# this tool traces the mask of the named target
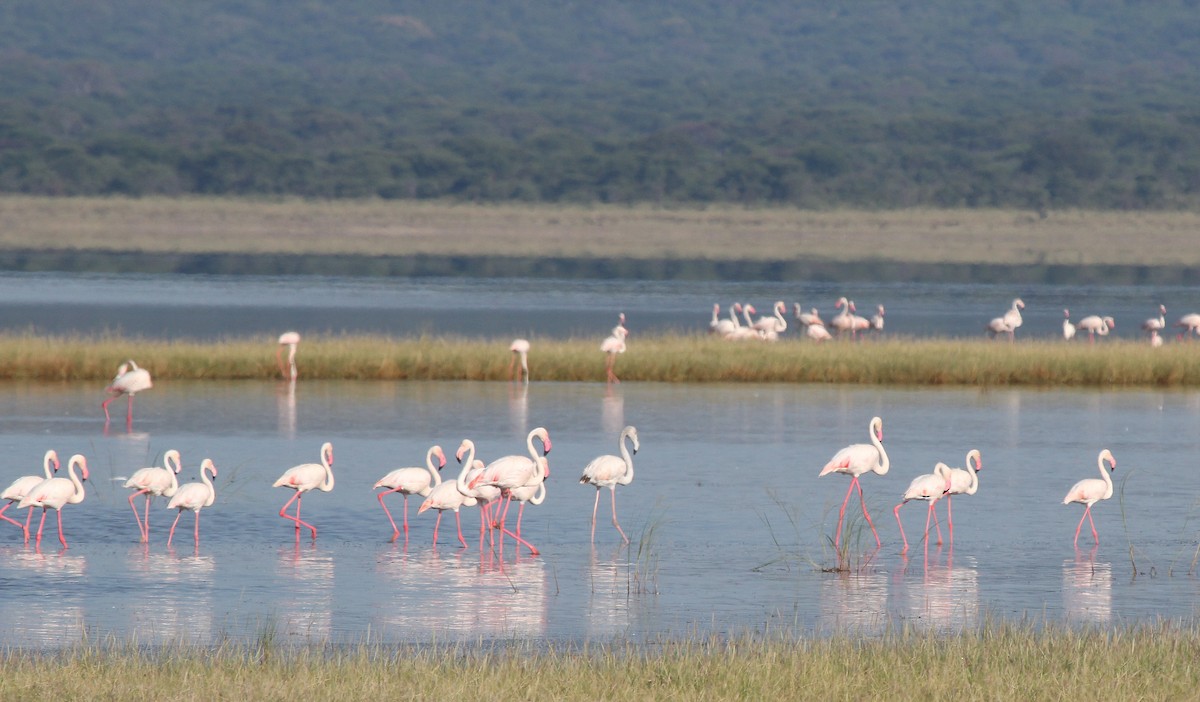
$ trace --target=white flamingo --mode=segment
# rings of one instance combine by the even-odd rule
[[[85,499],[85,491],[81,481],[88,479],[89,475],[86,458],[80,454],[75,454],[69,459],[67,471],[69,478],[56,477],[45,480],[31,488],[18,504],[19,509],[41,507],[43,510],[35,543],[40,545],[47,509],[55,509],[57,516],[59,541],[64,548],[68,547],[64,537],[62,523],[62,507],[68,504],[79,504]],[[82,472],[82,478],[75,473],[77,468]]]
[[[1095,343],[1095,336],[1106,336],[1115,326],[1115,322],[1111,316],[1106,316],[1090,315],[1080,320],[1077,325],[1077,329],[1088,332],[1089,343]]]
[[[300,334],[295,331],[289,331],[282,334],[278,339],[277,354],[277,364],[284,379],[296,380],[297,376],[297,369],[295,360],[297,351],[298,344],[300,341]],[[288,367],[285,369],[282,358],[282,352],[285,346],[288,348]]]
[[[1085,517],[1089,521],[1095,542],[1098,546],[1098,536],[1090,512],[1092,506],[1098,501],[1109,499],[1113,493],[1113,484],[1109,472],[1115,471],[1116,461],[1110,450],[1104,449],[1100,453],[1096,462],[1102,479],[1091,478],[1080,480],[1068,491],[1063,500],[1063,504],[1079,503],[1087,505],[1081,518],[1075,534],[1074,544],[1077,548],[1078,537]],[[1106,471],[1106,462],[1108,466]]]
[[[510,346],[510,351],[512,354],[509,370],[509,381],[513,380],[514,370],[518,365],[519,359],[519,369],[517,372],[517,380],[520,381],[523,375],[524,382],[529,382],[529,371],[527,357],[530,347],[530,342],[525,339],[518,338],[513,341]]]
[[[835,309],[842,310],[831,319],[831,324],[834,330],[838,333],[839,337],[846,332],[850,332],[853,336],[853,329],[854,325],[853,316],[854,308],[852,303],[846,297],[842,297],[835,303]]]
[[[1200,313],[1189,313],[1181,317],[1173,326],[1184,329],[1180,334],[1181,337],[1186,336],[1189,340],[1193,334],[1200,335]]]
[[[439,472],[446,464],[446,457],[440,445],[434,445],[427,451],[425,467],[408,467],[398,468],[390,472],[375,483],[372,489],[388,488],[377,495],[379,503],[385,512],[394,530],[390,542],[395,542],[400,533],[384,501],[386,494],[402,493],[404,501],[403,528],[406,540],[409,530],[407,516],[408,508],[407,501],[408,495],[428,496],[431,490],[442,482]]]
[[[877,312],[871,319],[871,328],[877,331],[883,331],[885,320],[885,307],[880,303],[877,307]]]
[[[1160,304],[1159,309],[1160,315],[1156,318],[1150,318],[1144,321],[1142,325],[1142,329],[1152,336],[1157,335],[1157,333],[1162,332],[1166,327],[1165,314],[1166,310],[1165,305]]]
[[[467,471],[461,472],[456,480],[457,489],[463,494],[476,499],[481,511],[480,536],[480,546],[482,550],[485,528],[489,536],[494,525],[491,512],[492,506],[502,498],[502,490],[496,486],[480,484],[473,488],[469,485],[486,467],[483,461],[476,459],[475,444],[469,439],[464,439],[456,453],[456,459],[461,463],[471,468]]]
[[[215,489],[209,476],[211,472],[211,478],[216,478],[218,473],[216,467],[210,458],[204,458],[200,466],[201,483],[191,483],[181,486],[169,502],[167,508],[179,510],[170,530],[167,545],[171,546],[175,529],[184,510],[191,510],[194,514],[194,543],[198,548],[199,538],[199,516],[201,508],[213,506],[216,496]]]
[[[525,487],[535,487],[549,476],[549,465],[544,456],[550,452],[552,445],[548,431],[543,427],[537,427],[528,434],[526,443],[529,456],[513,455],[502,457],[487,465],[483,471],[469,482],[468,487],[474,489],[482,485],[490,485],[500,488],[502,491]],[[527,542],[517,537],[518,543],[524,543],[534,555],[538,553],[537,549]],[[539,455],[534,442],[535,438],[541,441],[543,446],[542,455]],[[504,516],[501,520],[501,532],[512,535],[504,526]]]
[[[605,487],[610,489],[613,524],[621,535],[624,543],[628,544],[629,540],[618,523],[615,502],[615,485],[630,485],[634,476],[634,470],[632,456],[638,452],[640,446],[637,430],[634,426],[626,426],[619,435],[620,456],[612,455],[602,455],[592,460],[584,469],[579,482],[597,487],[591,525],[591,537],[593,544],[596,521],[596,517],[601,489]],[[632,452],[626,445],[627,439],[632,445]]]
[[[279,511],[279,516],[294,522],[296,539],[299,540],[301,526],[311,529],[311,535],[314,540],[317,535],[316,527],[300,518],[301,503],[303,494],[314,489],[329,493],[334,487],[335,482],[332,466],[334,460],[332,442],[325,442],[320,449],[321,464],[310,463],[298,465],[288,469],[273,483],[273,487],[285,487],[297,491]],[[286,512],[294,500],[296,504],[296,513],[294,517]]]
[[[837,550],[839,545],[845,510],[852,492],[857,488],[863,513],[877,541],[877,547],[882,545],[868,513],[859,479],[865,472],[873,472],[884,476],[890,468],[890,460],[882,444],[883,434],[882,419],[876,415],[870,420],[868,428],[871,440],[871,444],[853,444],[842,449],[823,467],[818,477],[833,473],[843,473],[851,476],[851,483],[839,512],[839,520],[834,545]]]
[[[621,325],[613,329],[613,334],[606,338],[600,345],[600,350],[606,354],[606,371],[607,381],[611,383],[618,383],[620,382],[616,375],[614,370],[616,358],[618,354],[623,354],[626,350],[626,344],[625,339],[627,335],[627,331]]]
[[[794,303],[794,317],[800,325],[806,327],[813,324],[819,324],[824,326],[824,322],[821,319],[817,308],[813,307],[807,312],[803,312],[799,303]]]
[[[785,332],[787,328],[787,323],[784,317],[786,310],[786,304],[782,301],[776,301],[773,306],[773,315],[761,317],[751,325],[757,330],[770,333],[781,334]]]
[[[1023,321],[1021,310],[1025,308],[1025,303],[1019,298],[1013,300],[1011,308],[1003,315],[1004,321],[1008,328],[1014,331],[1022,325]]]
[[[418,509],[418,514],[434,508],[438,513],[434,531],[432,544],[436,549],[440,521],[444,512],[449,509],[454,512],[459,540],[463,547],[469,546],[463,536],[461,528],[461,519],[459,511],[462,506],[470,507],[478,505],[478,499],[467,492],[460,489],[459,485],[460,481],[465,481],[468,472],[475,467],[473,458],[474,446],[471,444],[469,457],[464,461],[461,454],[462,446],[458,455],[462,468],[456,480],[443,482],[434,487]]]
[[[108,406],[113,400],[122,395],[127,395],[127,425],[132,425],[132,406],[136,393],[153,388],[152,380],[149,372],[141,368],[131,359],[120,365],[116,374],[105,391],[110,395],[101,405],[108,423],[110,418],[108,410]]]
[[[27,544],[29,537],[29,526],[32,515],[32,510],[27,511],[27,518],[24,524],[3,515],[8,508],[20,502],[28,493],[30,489],[41,483],[54,477],[54,473],[60,469],[60,462],[55,449],[48,449],[44,455],[43,462],[44,475],[29,475],[20,477],[13,481],[0,495],[0,499],[8,500],[8,504],[0,509],[0,517],[23,529],[24,540]]]
[[[1063,312],[1064,314],[1064,318],[1062,326],[1062,330],[1063,338],[1068,341],[1073,339],[1076,333],[1076,327],[1070,320],[1070,316],[1069,309],[1064,308]]]
[[[951,486],[951,479],[950,468],[945,463],[937,462],[933,473],[920,475],[913,479],[902,496],[902,502],[896,505],[894,509],[894,515],[898,524],[904,545],[902,552],[907,552],[909,547],[899,514],[900,508],[909,501],[914,499],[923,500],[929,503],[925,528],[925,541],[928,546],[928,528],[931,516],[937,529],[938,538],[937,543],[942,544],[940,528],[937,523],[934,509],[937,501],[948,492]]]
[[[951,468],[951,484],[946,496],[948,520],[949,541],[953,544],[952,497],[957,494],[975,495],[978,489],[978,473],[982,468],[981,452],[977,449],[971,449],[966,455],[966,468]]]
[[[832,336],[823,324],[810,324],[805,330],[806,337],[818,342],[832,340]]]
[[[161,496],[170,497],[176,494],[178,487],[177,475],[181,469],[181,458],[179,450],[171,449],[164,454],[163,461],[165,467],[146,467],[138,470],[124,483],[124,487],[134,489],[128,500],[138,524],[141,543],[147,543],[149,539],[149,515],[152,496]],[[135,497],[145,494],[145,517],[143,521],[134,503]]]
[[[727,336],[732,333],[736,327],[734,322],[728,319],[720,318],[720,303],[714,303],[712,319],[709,326],[710,332],[723,337]]]

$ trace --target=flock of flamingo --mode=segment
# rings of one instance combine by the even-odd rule
[[[489,463],[476,459],[476,444],[465,438],[454,455],[463,466],[454,481],[442,481],[440,471],[447,463],[442,447],[434,445],[427,451],[425,467],[404,467],[391,471],[374,484],[381,505],[392,528],[391,542],[402,534],[383,498],[398,493],[404,497],[403,534],[408,542],[408,495],[425,497],[417,512],[438,511],[432,539],[436,547],[442,513],[454,511],[459,541],[466,548],[459,512],[462,507],[480,507],[480,549],[487,534],[494,547],[496,530],[501,531],[501,549],[504,536],[509,536],[536,556],[540,551],[521,536],[521,521],[526,503],[541,504],[546,495],[545,481],[550,472],[548,458],[552,445],[548,429],[538,426],[526,436],[527,455],[507,455]],[[135,490],[128,498],[143,544],[150,540],[150,509],[152,497],[169,497],[168,509],[178,510],[166,543],[170,547],[180,518],[186,510],[194,514],[194,543],[199,546],[200,510],[213,505],[217,495],[212,481],[219,473],[211,458],[201,461],[200,482],[180,485],[177,478],[182,468],[180,452],[172,448],[164,453],[163,465],[140,468],[127,479],[123,487]],[[28,544],[34,507],[43,509],[34,542],[40,546],[48,510],[56,511],[59,542],[66,548],[61,512],[67,504],[80,504],[86,495],[83,483],[90,476],[85,456],[77,453],[68,460],[67,478],[55,476],[62,466],[53,448],[44,455],[43,474],[19,477],[0,494],[0,500],[6,500],[0,518],[21,528]],[[300,517],[304,493],[315,491],[330,492],[335,486],[333,444],[325,441],[320,450],[320,463],[304,463],[287,469],[272,485],[296,491],[279,511],[280,517],[292,522],[297,541],[305,528],[315,541],[318,527]],[[630,542],[617,521],[615,486],[631,484],[634,474],[632,457],[640,449],[637,428],[627,425],[618,436],[619,455],[600,455],[584,468],[579,482],[597,487],[591,529],[593,543],[601,489],[611,490],[612,522],[625,544]],[[130,360],[120,366],[101,405],[108,422],[110,402],[123,395],[127,397],[127,423],[131,423],[135,394],[153,387],[149,372]],[[289,331],[280,337],[277,361],[282,377],[293,381],[297,378],[296,353],[301,335]],[[623,313],[611,336],[621,346],[610,349],[609,339],[602,348],[611,356],[624,351],[625,318]],[[524,380],[528,383],[527,342],[516,340],[512,346],[514,368],[519,357]],[[519,503],[515,532],[506,527],[507,511],[513,500]],[[13,507],[29,510],[23,524],[4,513]],[[618,383],[610,361],[607,368],[610,381]],[[141,512],[134,501],[141,496],[146,498]],[[286,346],[289,354],[285,366],[282,353]],[[287,511],[295,503],[294,514]]]

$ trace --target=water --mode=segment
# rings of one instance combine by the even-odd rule
[[[119,420],[105,432],[97,387],[11,383],[0,387],[0,433],[9,476],[36,472],[44,449],[86,453],[91,471],[86,501],[63,510],[69,549],[59,549],[51,516],[41,548],[21,546],[18,529],[0,523],[0,644],[55,647],[104,633],[145,642],[251,640],[268,632],[287,642],[437,641],[518,637],[544,641],[631,640],[782,630],[802,635],[841,633],[876,635],[902,624],[952,632],[983,618],[1116,625],[1194,616],[1196,578],[1188,573],[1197,542],[1195,531],[1200,392],[893,389],[816,386],[535,383],[527,388],[500,383],[300,382],[296,387],[272,382],[163,383],[140,396],[130,432]],[[430,443],[443,445],[451,459],[442,474],[455,476],[454,451],[463,437],[474,439],[484,460],[524,451],[525,433],[535,425],[549,426],[554,443],[546,502],[526,510],[522,534],[543,553],[478,551],[478,513],[465,508],[462,527],[470,548],[459,549],[450,513],[442,521],[439,546],[431,547],[433,517],[410,504],[410,539],[396,543],[370,486],[393,467],[421,464]],[[219,470],[217,503],[202,512],[200,546],[193,549],[190,513],[182,517],[173,550],[164,545],[172,516],[161,497],[152,508],[150,545],[140,545],[121,479],[173,447],[183,452],[185,481],[196,479],[201,458],[212,457]],[[955,499],[954,547],[920,543],[925,505],[912,502],[900,510],[913,548],[905,558],[891,511],[909,480],[941,460],[957,466],[973,446],[984,453],[979,494]],[[843,475],[816,478],[820,467],[843,445],[867,440],[867,420],[882,415],[892,471],[861,480],[884,547],[877,552],[854,500],[846,513],[852,572],[824,572],[838,563],[828,544],[848,482]],[[609,519],[608,491],[602,494],[595,547],[588,542],[594,488],[576,483],[583,465],[595,455],[615,452],[617,432],[631,422],[642,436],[634,482],[617,490],[618,517],[634,544],[623,549]],[[302,515],[320,529],[315,543],[305,533],[299,541],[276,512],[292,493],[269,486],[290,465],[317,460],[322,441],[334,442],[336,488],[305,497]],[[1093,509],[1102,543],[1094,550],[1086,524],[1077,551],[1071,541],[1083,507],[1059,503],[1075,480],[1099,476],[1095,457],[1106,446],[1117,456],[1117,495]],[[388,503],[399,520],[403,502],[394,495]]]
[[[1090,314],[1112,315],[1118,324],[1112,336],[1138,338],[1142,321],[1157,314],[1159,303],[1167,305],[1169,325],[1184,314],[1200,310],[1200,288],[1164,286],[1102,286],[895,284],[761,283],[590,281],[436,278],[413,279],[0,273],[0,330],[35,330],[42,333],[120,333],[133,336],[203,339],[268,334],[295,329],[307,336],[354,333],[412,336],[425,333],[485,337],[604,337],[622,310],[633,333],[707,331],[713,303],[721,303],[723,316],[734,300],[754,304],[760,315],[768,315],[775,299],[788,302],[790,324],[792,304],[819,308],[826,321],[832,316],[834,302],[843,295],[855,300],[861,315],[870,317],[879,303],[887,308],[887,333],[908,336],[982,337],[984,324],[1005,312],[1017,296],[1026,303],[1020,338],[1059,338],[1063,308],[1070,308],[1075,322]]]

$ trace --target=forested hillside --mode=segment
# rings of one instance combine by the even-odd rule
[[[924,0],[918,2],[685,0],[607,2],[311,0],[13,0],[0,4],[0,192],[48,194],[208,194],[461,199],[479,201],[738,203],[814,207],[1001,206],[1031,208],[1200,209],[1200,9],[1196,1]]]

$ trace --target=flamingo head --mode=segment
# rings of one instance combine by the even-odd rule
[[[74,466],[78,466],[82,475],[81,476],[81,480],[87,481],[89,477],[89,472],[86,459],[82,454],[76,454],[70,459],[69,463]]]
[[[1069,319],[1069,309],[1065,308],[1063,310],[1064,314],[1064,318]]]
[[[756,308],[752,304],[748,304],[744,307],[744,311],[750,314],[756,314],[757,312]]]
[[[1165,305],[1161,304],[1159,306],[1161,315],[1165,315],[1166,310]]]
[[[980,451],[976,449],[972,449],[968,454],[968,462],[973,464],[975,473],[982,470],[982,460]]]
[[[215,478],[218,474],[217,468],[213,462],[210,458],[205,458],[202,462],[201,468],[202,472],[206,469],[210,471],[212,476]]]
[[[474,448],[473,444],[469,439],[463,441],[456,452],[456,460],[460,463],[462,463],[464,455]]]
[[[331,442],[326,442],[322,447],[322,457],[325,458],[328,465],[332,466],[334,462],[333,447]]]
[[[873,417],[871,424],[871,428],[878,440],[882,442],[884,437],[882,419],[879,417]]]
[[[835,305],[835,309],[841,309],[847,306],[848,302],[847,298],[843,297],[839,299]]]
[[[1108,463],[1110,472],[1114,472],[1117,464],[1116,460],[1110,450],[1104,449],[1100,455],[1100,459]]]
[[[1112,317],[1104,316],[1104,322],[1111,328],[1115,328],[1115,322]]]
[[[445,466],[447,462],[443,449],[439,446],[434,446],[432,450],[434,454],[438,460],[438,466],[437,466],[439,470]]]
[[[535,430],[535,436],[541,440],[543,444],[543,456],[548,455],[552,448],[551,440],[547,429],[540,427]]]
[[[1023,300],[1019,299],[1015,299],[1013,304],[1014,308],[1023,309],[1025,308],[1025,304]]]

